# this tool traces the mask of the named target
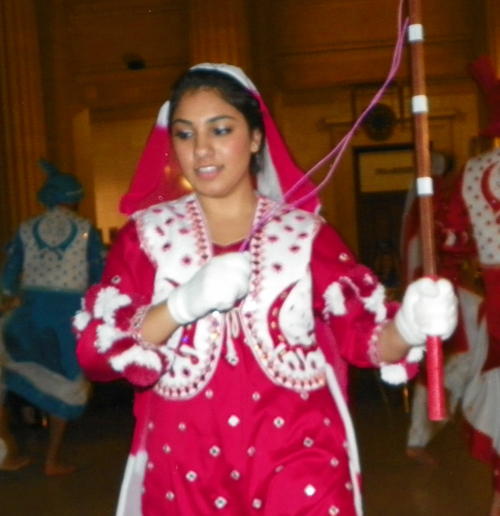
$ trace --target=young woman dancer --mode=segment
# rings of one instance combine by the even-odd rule
[[[143,516],[173,515],[196,516],[217,513],[232,515],[358,515],[362,512],[359,488],[359,468],[354,435],[345,400],[345,361],[361,367],[383,366],[383,375],[393,381],[404,381],[413,365],[404,360],[411,349],[421,351],[427,333],[448,337],[456,324],[456,300],[448,282],[423,279],[410,286],[401,305],[384,303],[382,286],[368,269],[357,263],[332,228],[314,213],[318,204],[309,182],[293,187],[303,177],[294,165],[256,89],[242,71],[232,66],[204,64],[191,69],[176,83],[169,102],[162,108],[129,192],[122,201],[121,210],[132,215],[111,250],[102,283],[89,291],[74,324],[80,334],[78,356],[89,377],[100,382],[125,377],[137,388],[135,408],[137,423],[118,508],[118,515]],[[284,193],[291,190],[295,196],[282,203]],[[292,205],[305,196],[302,210]]]

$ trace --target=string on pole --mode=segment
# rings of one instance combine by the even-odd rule
[[[398,33],[391,64],[388,74],[383,84],[359,117],[354,122],[350,130],[332,150],[309,170],[303,177],[284,194],[282,200],[275,205],[253,228],[241,246],[239,250],[246,250],[253,235],[259,230],[276,215],[277,215],[293,193],[299,188],[324,166],[331,162],[330,167],[324,179],[315,187],[313,191],[290,204],[296,208],[312,197],[316,195],[329,183],[337,169],[340,162],[352,139],[373,107],[379,102],[398,73],[403,55],[406,31],[408,26],[408,19],[403,19],[403,12],[404,0],[400,0],[398,11],[397,24],[397,29]]]
[[[259,230],[281,210],[292,193],[324,165],[333,161],[326,176],[310,195],[316,195],[331,179],[339,164],[342,157],[354,135],[371,109],[381,98],[397,73],[400,65],[405,34],[407,34],[411,52],[412,88],[413,92],[412,103],[412,110],[414,117],[415,158],[417,173],[416,183],[419,200],[420,226],[423,256],[423,266],[424,274],[433,278],[438,277],[435,257],[434,225],[432,197],[433,193],[433,181],[431,176],[428,119],[428,99],[426,93],[424,51],[424,32],[421,20],[421,7],[420,0],[409,0],[409,15],[407,19],[403,19],[404,0],[400,0],[398,12],[398,35],[390,71],[382,86],[348,133],[332,151],[307,172],[302,180],[285,193],[282,200],[270,210],[252,230],[239,250],[246,250],[252,236]],[[445,420],[446,414],[443,375],[442,341],[439,337],[427,336],[427,365],[429,408],[429,418],[434,421]],[[309,198],[309,194],[293,203],[296,207]]]

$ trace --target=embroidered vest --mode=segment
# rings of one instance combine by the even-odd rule
[[[244,332],[244,339],[263,371],[273,383],[303,393],[323,387],[325,383],[325,357],[316,342],[312,309],[312,285],[309,265],[313,239],[321,222],[317,217],[301,210],[287,208],[281,210],[252,237],[249,249],[252,256],[252,270],[249,293],[239,306],[224,314],[214,312],[190,325],[178,329],[162,349],[171,366],[155,388],[160,395],[170,399],[185,399],[193,397],[202,390],[213,376],[225,344],[227,350],[226,359],[236,367],[239,359],[232,347],[232,335],[240,329]],[[211,245],[201,210],[193,194],[174,202],[157,205],[134,215],[143,248],[157,269],[152,303],[163,301],[174,288],[190,279],[213,256]],[[260,196],[254,225],[276,205],[266,198]]]
[[[73,212],[63,209],[55,208],[42,215],[21,224],[20,235],[23,245],[24,256],[23,271],[23,288],[55,290],[83,293],[88,286],[87,248],[90,223]]]
[[[481,264],[491,266],[500,264],[500,253],[499,249],[500,241],[500,149],[496,149],[490,152],[470,159],[465,168],[462,194],[468,209],[474,232],[474,236],[476,240]]]

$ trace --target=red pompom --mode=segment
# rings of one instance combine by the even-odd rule
[[[153,386],[160,378],[163,373],[140,365],[132,364],[127,366],[123,372],[123,376],[132,384],[137,387],[146,388]]]

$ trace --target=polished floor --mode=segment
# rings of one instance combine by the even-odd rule
[[[382,392],[373,377],[365,376],[357,380],[353,410],[360,448],[364,477],[365,516],[487,516],[492,492],[490,471],[488,467],[470,458],[463,443],[459,422],[450,423],[436,438],[430,449],[439,461],[439,465],[431,468],[416,464],[406,458],[404,452],[405,436],[408,420],[400,391],[388,389]],[[30,467],[15,473],[0,472],[0,516],[113,516],[114,510],[133,425],[128,391],[118,386],[99,386],[85,416],[70,426],[65,447],[65,460],[78,465],[78,470],[69,476],[48,478],[42,475],[42,455],[47,436],[47,429],[17,426],[16,431],[25,450],[37,459]]]

